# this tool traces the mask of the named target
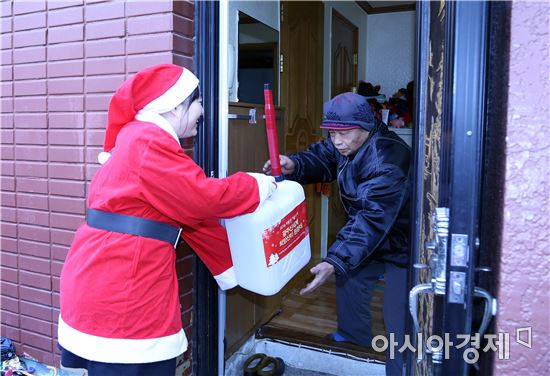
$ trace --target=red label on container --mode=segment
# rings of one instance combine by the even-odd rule
[[[307,223],[306,206],[305,200],[298,205],[288,214],[275,225],[265,230],[262,235],[267,266],[270,267],[274,265],[286,256],[291,251],[308,235],[309,231]]]

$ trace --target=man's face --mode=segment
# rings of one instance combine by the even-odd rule
[[[329,134],[334,145],[340,153],[345,156],[349,156],[355,154],[357,151],[363,144],[369,136],[369,132],[361,128],[356,128],[349,130],[329,130]]]

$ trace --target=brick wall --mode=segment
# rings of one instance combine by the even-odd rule
[[[59,299],[59,275],[75,230],[83,220],[88,183],[98,168],[97,155],[102,147],[107,108],[112,93],[131,74],[146,66],[159,63],[175,63],[192,69],[194,50],[194,3],[183,1],[47,1],[1,1],[1,154],[1,312],[2,334],[14,340],[20,354],[25,352],[48,364],[58,364],[56,340]],[[192,272],[190,251],[184,248],[177,250],[183,320],[187,335],[191,340]]]

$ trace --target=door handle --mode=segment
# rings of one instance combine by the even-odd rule
[[[484,312],[482,321],[478,332],[481,339],[486,331],[493,317],[496,313],[497,309],[497,300],[486,290],[482,288],[478,287],[474,287],[474,296],[482,298],[485,300]]]

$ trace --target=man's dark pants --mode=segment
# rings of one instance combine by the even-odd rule
[[[383,316],[387,335],[388,345],[392,345],[389,337],[392,332],[397,344],[392,360],[390,357],[389,347],[386,351],[386,376],[401,376],[403,367],[403,352],[398,351],[404,343],[405,333],[405,318],[408,311],[407,304],[407,269],[398,267],[390,263],[372,261],[364,266],[354,269],[344,276],[336,276],[336,284],[338,327],[338,333],[352,342],[368,347],[372,346],[372,321],[370,304],[376,283],[383,274],[385,282],[384,293]],[[378,341],[376,346],[382,346],[382,342]]]

